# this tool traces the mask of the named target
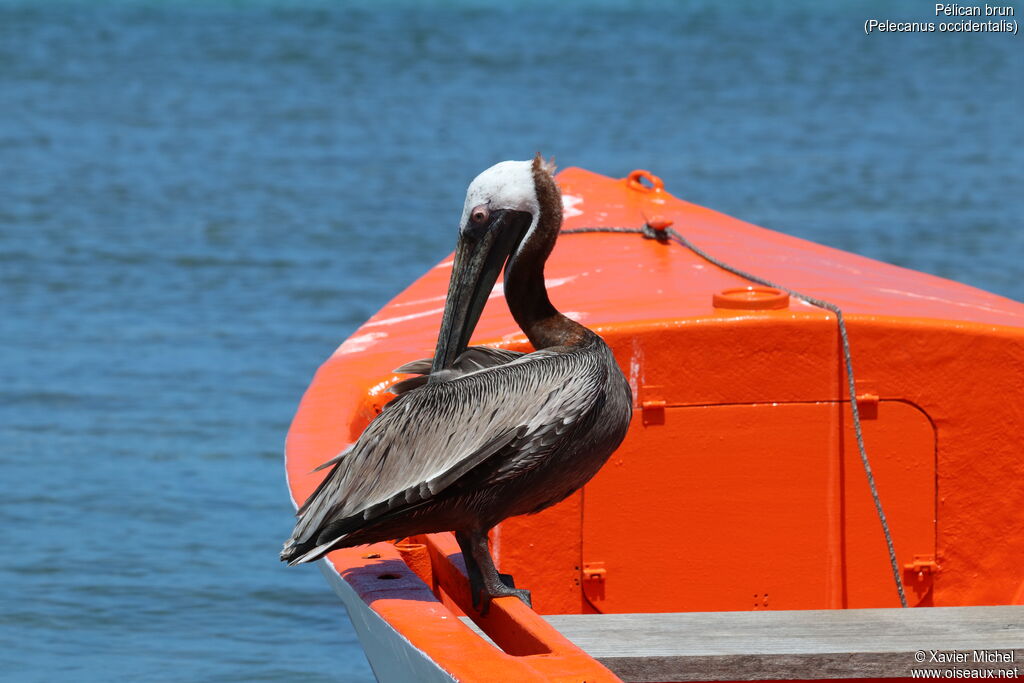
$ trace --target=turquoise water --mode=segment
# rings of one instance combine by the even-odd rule
[[[611,4],[446,2],[427,10],[415,3],[341,6],[326,2],[5,2],[0,2],[0,282],[5,306],[0,321],[0,507],[5,551],[0,558],[0,677],[12,680],[366,681],[372,676],[341,607],[315,568],[285,569],[276,557],[292,521],[281,465],[282,442],[298,400],[317,366],[359,323],[451,249],[466,183],[496,160],[554,153],[561,163],[619,176],[638,166],[661,175],[675,194],[769,227],[1023,299],[1024,39],[1005,35],[864,35],[860,26],[868,16],[928,19],[928,3],[705,2],[639,5],[627,12]]]

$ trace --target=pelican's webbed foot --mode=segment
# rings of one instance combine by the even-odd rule
[[[499,579],[504,586],[511,590],[510,594],[520,598],[526,605],[532,608],[532,599],[531,592],[526,589],[516,589],[514,578],[511,574],[499,574]]]
[[[514,579],[510,574],[498,574],[489,551],[486,533],[479,532],[467,534],[457,532],[456,537],[462,550],[467,569],[473,606],[484,617],[489,610],[490,604],[494,598],[511,596],[520,598],[526,605],[532,607],[532,598],[529,590],[515,588]]]

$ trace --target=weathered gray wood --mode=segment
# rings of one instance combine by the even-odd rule
[[[624,680],[638,682],[911,677],[911,668],[965,671],[1010,670],[1016,673],[993,678],[1024,678],[1024,606],[925,608],[590,615],[552,615],[544,617],[557,629]],[[998,652],[1013,659],[1008,662],[974,662],[973,652]],[[966,653],[966,662],[932,662],[932,650],[940,657],[951,652]],[[479,629],[466,618],[462,619],[479,633]],[[960,673],[957,678],[974,678]]]
[[[1015,669],[1024,677],[1024,606],[930,608],[597,615],[553,615],[545,618],[566,636],[627,681],[685,681],[909,677],[911,669]],[[931,652],[966,652],[967,662],[946,663],[931,661]],[[985,663],[974,661],[973,651],[1006,653],[1014,661]],[[924,651],[925,662],[915,662],[915,653]]]

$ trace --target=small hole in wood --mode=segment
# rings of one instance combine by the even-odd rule
[[[382,574],[378,576],[378,579],[385,580],[392,580],[401,578],[398,575],[394,574]]]

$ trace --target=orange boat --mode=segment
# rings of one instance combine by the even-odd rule
[[[332,552],[319,564],[344,602],[377,677],[383,681],[645,681],[911,677],[915,666],[971,678],[971,671],[1014,669],[1024,654],[1024,305],[974,288],[779,234],[676,198],[644,170],[616,180],[573,167],[559,174],[568,231],[585,227],[647,227],[647,234],[592,232],[562,235],[545,269],[547,285],[555,307],[599,333],[612,348],[634,391],[634,418],[624,444],[585,488],[539,515],[508,519],[491,533],[497,565],[533,591],[533,611],[515,598],[498,598],[485,618],[473,611],[458,546],[448,533]],[[320,368],[302,401],[287,438],[286,466],[292,501],[304,501],[326,473],[311,471],[350,445],[389,400],[394,367],[433,354],[452,261],[437,264],[358,329]],[[498,284],[475,332],[473,343],[529,351],[529,345],[506,309]],[[794,295],[798,292],[830,302],[843,311],[855,377],[854,404],[889,533],[884,532],[860,455],[837,314]],[[781,286],[755,284],[705,259],[705,254]],[[981,650],[983,661],[943,661],[942,653]],[[669,224],[696,248],[664,239]],[[901,610],[898,576],[910,608]]]

